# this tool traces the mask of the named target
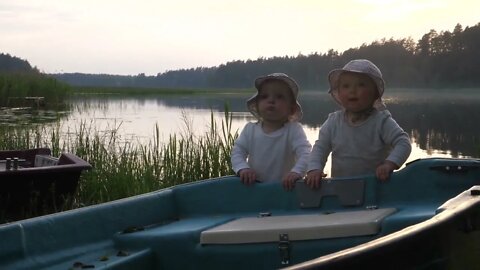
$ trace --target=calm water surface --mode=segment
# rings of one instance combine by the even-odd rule
[[[192,96],[124,97],[76,98],[72,100],[74,110],[70,115],[62,120],[61,126],[64,132],[74,132],[80,122],[92,125],[98,130],[115,130],[126,140],[145,144],[154,139],[156,125],[160,131],[160,139],[166,140],[170,134],[185,132],[187,126],[196,133],[200,135],[208,130],[212,111],[216,121],[219,125],[224,117],[224,107],[227,103],[233,113],[233,131],[242,129],[246,122],[254,120],[245,108],[245,101],[254,91],[244,95],[234,94],[199,96]],[[428,157],[478,157],[480,152],[480,92],[480,88],[462,91],[400,90],[384,96],[384,101],[396,121],[410,134],[413,144],[413,151],[408,161]],[[304,113],[302,123],[311,143],[315,143],[320,126],[326,118],[327,114],[339,108],[326,93],[314,92],[302,92],[300,99]]]

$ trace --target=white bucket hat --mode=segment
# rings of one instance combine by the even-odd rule
[[[338,82],[339,78],[342,73],[347,72],[359,73],[364,74],[370,77],[375,83],[377,87],[378,94],[379,98],[375,101],[373,106],[378,110],[385,110],[386,108],[385,104],[382,101],[382,97],[384,92],[385,84],[380,69],[374,64],[370,61],[365,59],[357,59],[349,62],[341,69],[335,69],[330,72],[328,76],[330,87],[329,92],[337,103],[341,105],[338,96]]]
[[[298,121],[302,118],[303,114],[301,106],[298,101],[298,97],[299,87],[297,83],[292,78],[287,75],[283,73],[274,73],[256,78],[254,83],[257,91],[252,97],[247,100],[247,108],[258,120],[262,120],[257,110],[256,101],[257,96],[260,89],[263,83],[268,80],[277,80],[285,82],[289,87],[295,99],[296,109],[294,113],[289,117],[289,121]]]

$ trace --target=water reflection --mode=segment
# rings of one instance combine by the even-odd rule
[[[480,137],[480,128],[478,124],[480,119],[480,101],[475,99],[469,100],[456,100],[411,100],[396,104],[392,104],[388,107],[397,121],[405,130],[409,132],[419,145],[419,147],[426,150],[435,149],[450,153],[453,157],[464,156],[479,156]]]
[[[37,109],[29,107],[2,107],[0,110],[0,125],[5,126],[29,126],[35,124],[45,124],[49,123],[56,122],[63,117],[65,117],[69,114],[69,110],[55,110]]]
[[[201,133],[209,127],[211,111],[215,112],[215,116],[220,122],[223,117],[224,107],[227,103],[233,114],[233,128],[240,130],[246,122],[252,120],[251,115],[246,111],[245,100],[253,93],[241,94],[194,96],[173,96],[113,97],[77,98],[72,101],[75,108],[67,119],[63,120],[65,126],[75,126],[80,121],[90,121],[94,119],[96,127],[108,129],[120,125],[125,135],[140,140],[147,140],[153,137],[155,125],[159,126],[162,133],[166,138],[169,134],[181,132],[185,127],[185,121],[192,125],[191,130]],[[457,91],[453,93],[448,91],[440,92],[434,92],[427,90],[404,91],[386,94],[384,98],[388,108],[396,120],[410,135],[414,143],[414,150],[420,157],[429,156],[473,156],[478,157],[480,152],[480,125],[480,88],[479,91],[471,91],[466,95],[462,95]],[[300,99],[304,112],[303,122],[309,138],[313,143],[316,138],[320,126],[330,113],[339,108],[326,93],[312,92],[303,92]]]

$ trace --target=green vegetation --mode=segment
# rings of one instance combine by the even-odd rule
[[[53,155],[57,156],[62,152],[68,152],[73,153],[87,161],[95,168],[82,174],[77,193],[71,199],[66,209],[76,208],[110,201],[140,194],[183,183],[231,174],[230,154],[237,132],[232,132],[232,115],[226,107],[224,118],[219,127],[211,113],[211,122],[209,130],[202,136],[195,136],[185,120],[188,129],[181,135],[171,135],[166,143],[160,142],[160,132],[157,126],[154,139],[146,144],[137,144],[123,141],[115,130],[105,133],[95,130],[83,123],[75,133],[68,133],[65,137],[59,133],[60,128],[58,124],[29,127],[0,126],[0,149],[22,149],[38,147],[48,147],[52,149]],[[35,213],[35,215],[46,213]]]
[[[63,83],[52,77],[41,73],[36,68],[32,68],[28,61],[12,56],[8,54],[0,53],[0,107],[4,106],[9,107],[23,107],[44,106],[50,108],[57,108],[60,106],[65,106],[65,100],[71,90],[67,84]]]
[[[10,107],[32,105],[25,100],[25,97],[43,97],[41,106],[53,107],[64,106],[66,98],[71,90],[69,86],[64,83],[59,82],[57,79],[38,73],[31,72],[29,73],[8,73],[0,73],[0,106],[8,106]]]
[[[25,60],[19,58],[8,54],[0,53],[0,73],[39,73],[37,69],[36,68],[32,68],[29,62]]]

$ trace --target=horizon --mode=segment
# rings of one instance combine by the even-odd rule
[[[244,61],[265,58],[317,54],[325,54],[331,49],[341,53],[349,49],[381,40],[412,38],[416,42],[431,30],[452,32],[456,24],[461,24],[463,29],[474,26],[480,22],[476,13],[480,8],[480,2],[463,0],[459,1],[449,0],[345,0],[334,3],[320,3],[306,0],[296,1],[287,0],[245,1],[241,2],[214,0],[194,1],[188,0],[172,1],[126,0],[121,2],[108,0],[98,3],[93,0],[73,1],[50,0],[46,1],[28,0],[16,3],[0,0],[0,46],[4,53],[26,60],[42,72],[48,74],[65,73],[101,74],[134,76],[142,73],[149,77],[169,71],[202,67],[209,68],[237,60]]]

